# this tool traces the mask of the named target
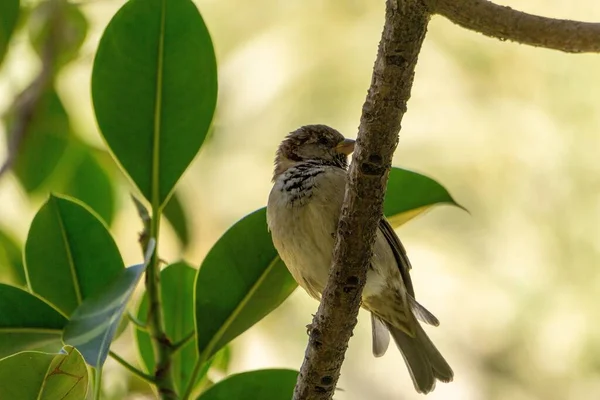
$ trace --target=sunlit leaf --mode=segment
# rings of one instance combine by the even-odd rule
[[[23,350],[36,348],[46,345],[56,345],[57,351],[61,346],[61,340],[62,330],[67,323],[67,319],[56,310],[39,298],[21,289],[0,283],[0,358]],[[5,399],[1,395],[0,399]]]
[[[161,279],[162,307],[167,335],[173,343],[179,342],[194,332],[194,312],[193,307],[194,281],[197,271],[183,261],[167,266],[161,273]],[[193,338],[174,355],[171,366],[174,379],[175,387],[178,393],[187,386],[198,357],[195,343]],[[136,337],[142,362],[146,371],[153,372],[155,367],[154,354],[150,338],[147,332],[136,329]],[[137,319],[145,323],[147,319],[148,307],[148,301],[147,294],[145,294],[138,310]]]
[[[68,315],[87,298],[102,290],[120,274],[124,267],[119,251],[112,237],[103,223],[85,206],[71,199],[51,195],[33,219],[25,246],[25,258],[28,283],[32,291],[42,296]]]
[[[2,63],[12,35],[16,26],[19,13],[20,4],[19,0],[2,0],[0,3],[0,64]]]
[[[434,206],[440,204],[447,204],[456,206],[465,209],[461,205],[456,202],[445,188],[434,180],[426,176],[404,169],[393,167],[390,172],[384,204],[384,213],[387,217],[391,225],[396,228]]]
[[[214,112],[217,96],[217,77],[215,56],[208,31],[196,7],[190,0],[130,0],[120,9],[108,25],[101,39],[94,64],[92,78],[92,94],[97,120],[103,135],[112,152],[149,202],[163,205],[179,179],[202,145]]]
[[[228,230],[212,248],[201,265],[196,282],[196,315],[197,344],[202,360],[207,360],[221,348],[253,325],[282,303],[296,287],[295,282],[278,256],[267,230],[265,209],[263,208],[245,217]]]
[[[181,243],[184,248],[188,246],[190,238],[189,235],[188,218],[183,207],[180,197],[176,191],[168,201],[164,208],[164,215],[167,219],[174,230]]]
[[[0,228],[0,282],[6,283],[18,286],[25,287],[26,285],[26,280],[22,254],[22,250],[16,240],[9,234]]]
[[[81,400],[85,398],[88,387],[88,370],[81,355],[74,347],[66,346],[61,353],[53,354],[38,352],[22,352],[0,360],[0,399],[45,400]]]
[[[100,292],[85,300],[73,313],[63,333],[63,339],[65,343],[76,347],[81,353],[88,364],[96,368],[101,368],[107,357],[109,349],[129,300],[133,292],[146,268],[154,248],[154,242],[151,241],[145,263],[123,269],[118,277]]]
[[[254,399],[269,400],[288,400],[292,398],[295,385],[297,380],[298,371],[285,369],[268,369],[266,370],[258,370],[232,375],[221,381],[210,388],[196,399],[201,400],[245,400],[250,398]]]

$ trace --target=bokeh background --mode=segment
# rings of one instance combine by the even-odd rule
[[[453,384],[440,384],[430,399],[488,400],[572,399],[600,399],[600,111],[600,55],[571,55],[490,39],[458,27],[438,16],[434,17],[420,57],[408,112],[405,116],[394,164],[429,175],[442,183],[471,214],[444,205],[398,229],[414,266],[412,275],[418,299],[441,319],[440,327],[426,330],[456,371]],[[355,138],[383,21],[384,1],[340,0],[260,0],[246,1],[196,0],[212,35],[219,64],[220,94],[213,132],[179,185],[184,205],[192,224],[192,245],[184,252],[168,228],[160,249],[162,257],[173,262],[182,257],[196,266],[225,229],[247,213],[265,205],[271,185],[272,161],[276,146],[285,134],[306,123],[325,123]],[[298,289],[283,305],[233,343],[230,372],[266,367],[300,368],[307,339],[305,329],[318,304]],[[417,399],[400,354],[393,348],[381,359],[371,357],[369,316],[361,312],[360,321],[350,344],[336,396],[338,400],[391,399]],[[90,98],[91,67],[100,34],[123,0],[82,0],[77,3],[90,22],[87,38],[76,60],[68,65],[59,76],[58,93],[67,108],[74,132],[94,147],[105,148],[97,129]],[[39,65],[23,29],[16,36],[0,72],[0,112],[7,111],[15,97],[38,72]],[[29,197],[10,173],[0,178],[0,227],[23,242],[34,213],[46,196]],[[127,194],[133,186],[118,176],[117,215],[111,229],[128,265],[140,261],[137,232],[142,228]],[[531,0],[526,3],[514,0],[500,3],[545,16],[600,22],[600,3],[595,0]],[[112,399],[141,399],[149,396],[145,386],[109,359],[104,380],[106,394]],[[131,360],[137,355],[127,334],[115,346]],[[6,148],[0,147],[0,161],[6,157]]]

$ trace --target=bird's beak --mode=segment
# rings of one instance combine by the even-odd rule
[[[350,155],[354,150],[355,144],[355,140],[351,139],[344,139],[344,140],[340,142],[336,145],[335,150],[340,153],[347,155]]]

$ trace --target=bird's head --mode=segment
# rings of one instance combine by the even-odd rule
[[[306,125],[290,133],[281,143],[276,153],[275,162],[274,180],[289,168],[298,163],[309,161],[315,161],[321,164],[338,166],[345,169],[348,163],[347,158],[354,150],[355,141],[351,139],[347,139],[340,133],[336,130],[324,125]]]

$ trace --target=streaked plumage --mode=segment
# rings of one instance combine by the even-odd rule
[[[353,151],[354,143],[333,129],[323,125],[308,125],[300,128],[287,136],[278,149],[275,160],[274,185],[269,197],[267,212],[267,218],[274,244],[284,262],[297,282],[314,298],[319,299],[327,281],[338,222],[343,201],[346,181],[347,155]],[[388,346],[390,333],[401,352],[407,365],[417,391],[421,393],[427,393],[434,389],[436,380],[448,382],[453,378],[452,370],[427,336],[417,319],[436,326],[440,323],[430,312],[417,303],[409,273],[410,264],[404,248],[387,220],[382,218],[374,246],[372,259],[362,297],[362,307],[371,312],[373,339],[373,354],[378,357],[384,354]]]

